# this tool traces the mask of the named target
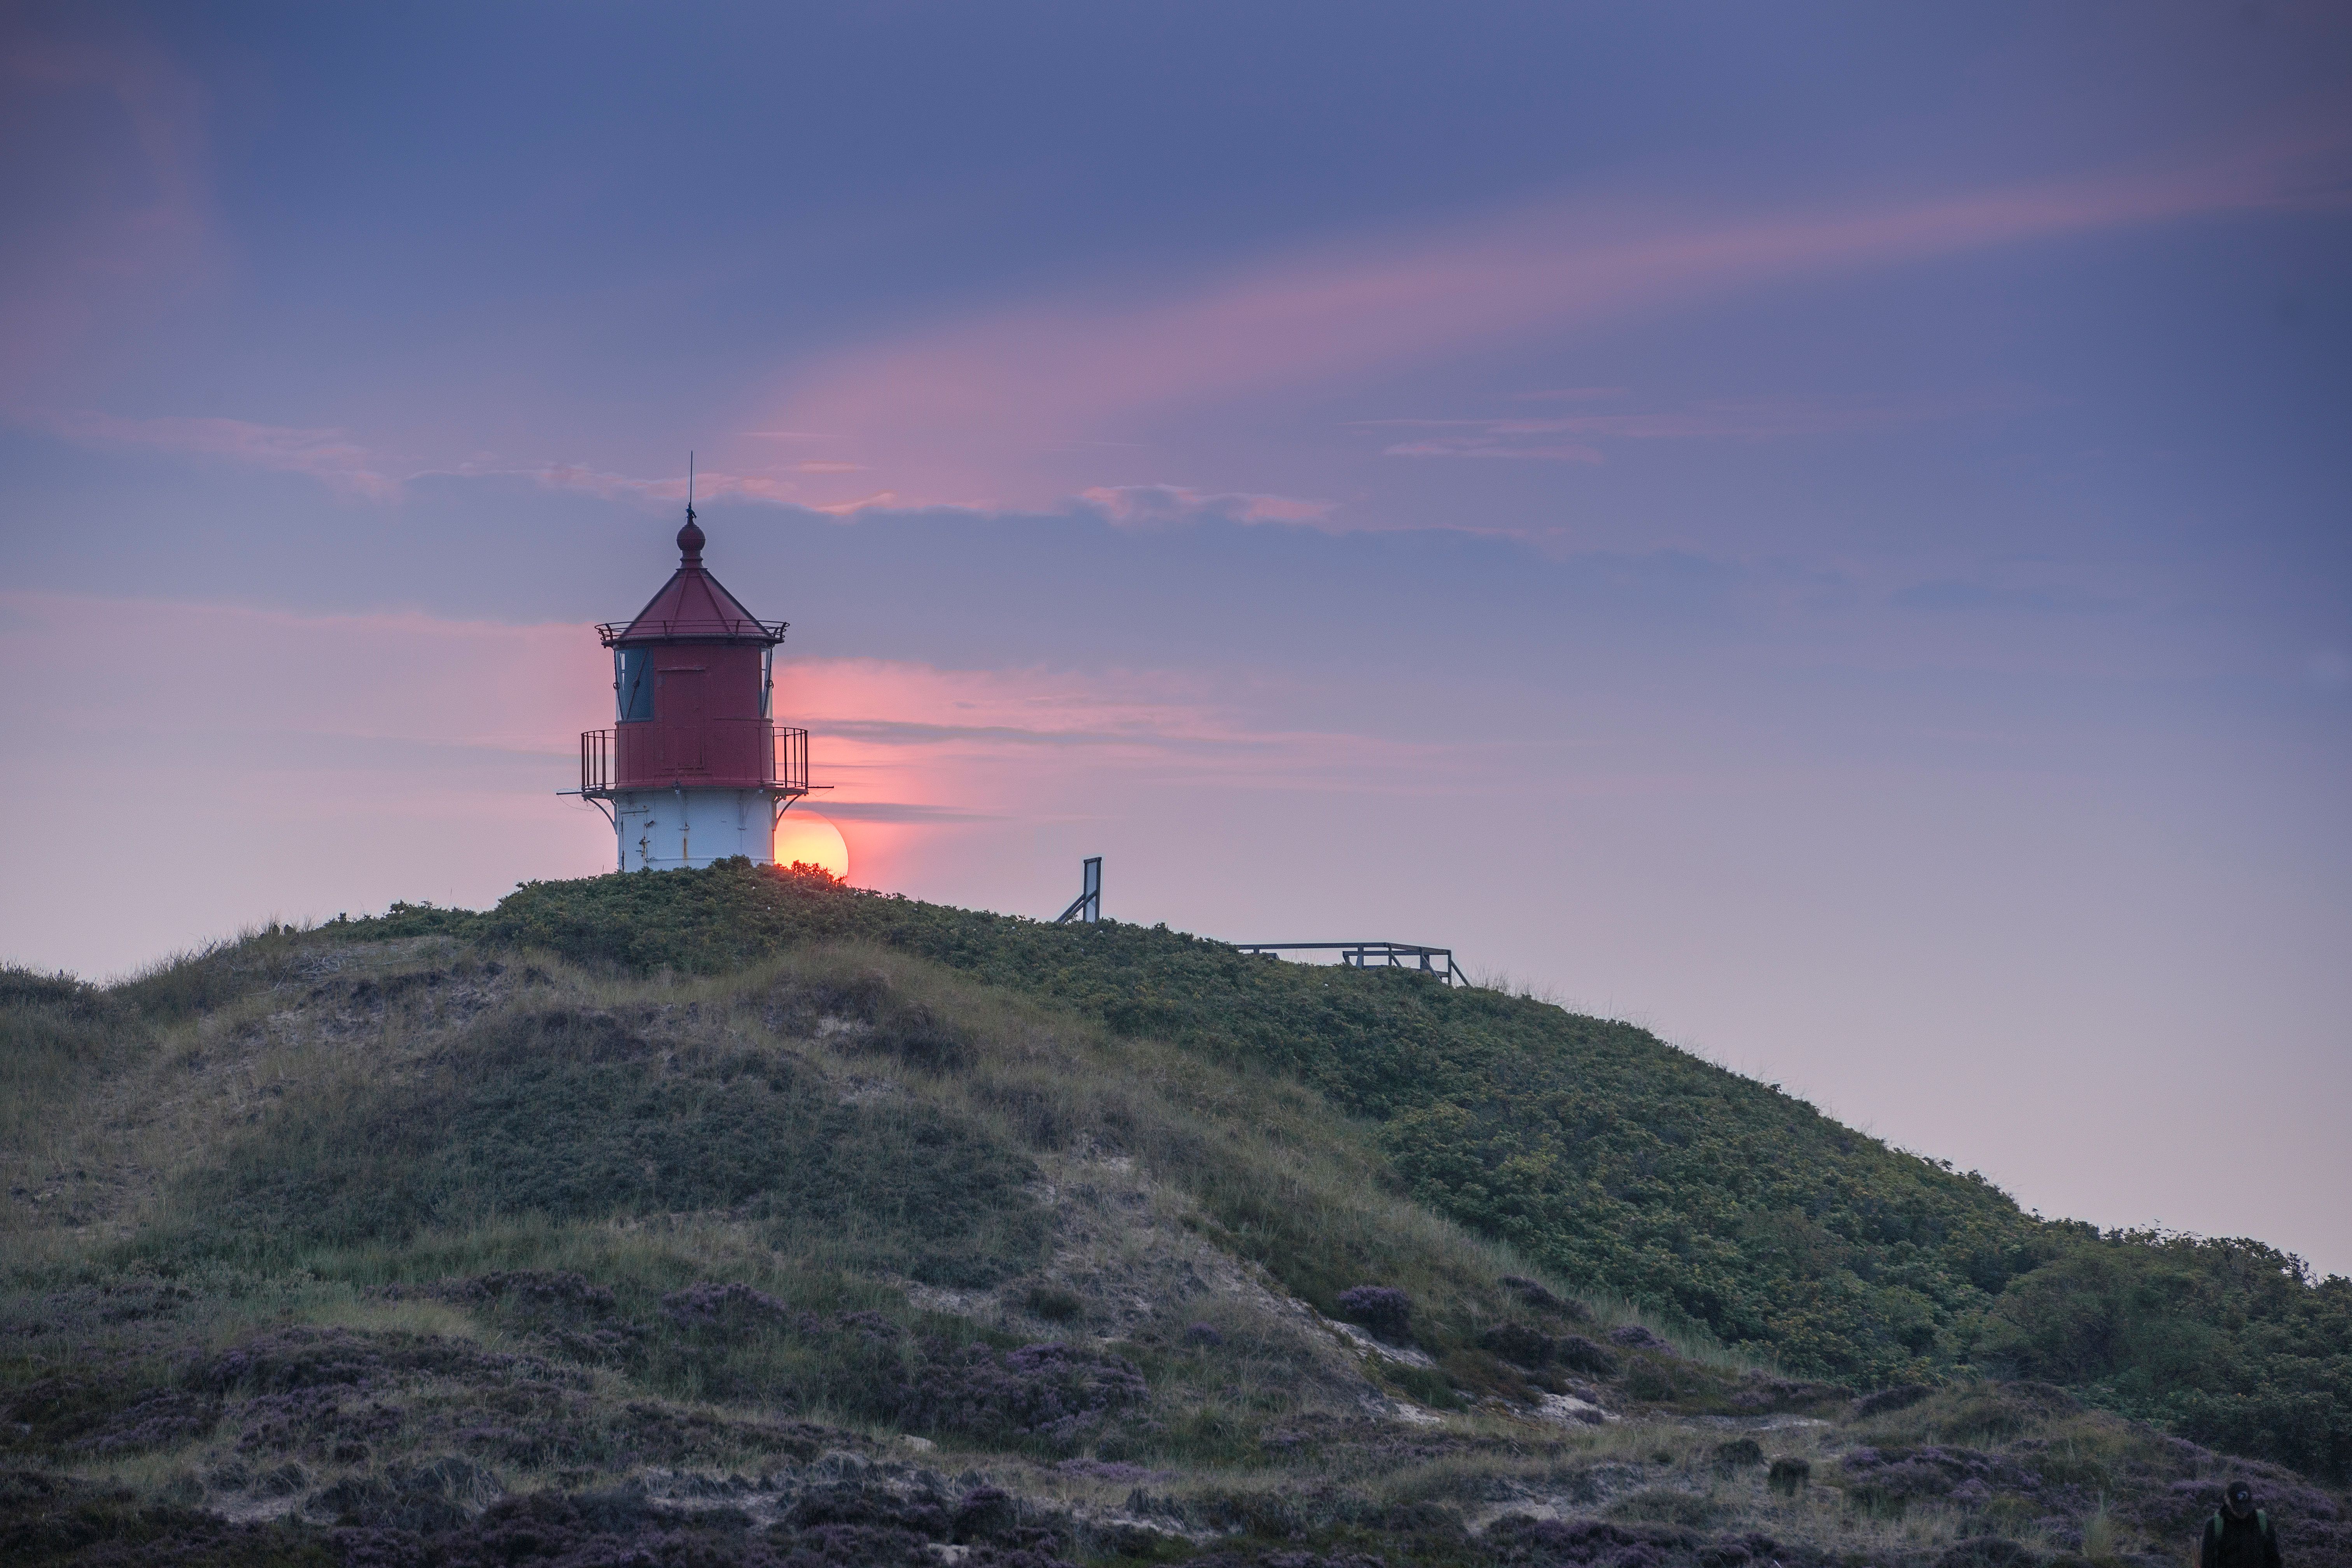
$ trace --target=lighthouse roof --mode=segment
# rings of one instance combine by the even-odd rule
[[[682,641],[775,644],[783,640],[786,623],[764,623],[756,617],[703,566],[700,554],[706,538],[689,508],[687,522],[677,536],[682,561],[673,575],[630,622],[602,625],[598,629],[606,645]]]

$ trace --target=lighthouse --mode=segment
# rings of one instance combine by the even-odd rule
[[[809,793],[806,731],[773,722],[773,650],[785,637],[786,623],[760,621],[704,567],[705,537],[690,503],[677,539],[681,559],[672,576],[632,620],[596,628],[614,658],[615,708],[613,728],[586,731],[581,735],[581,785],[575,793],[605,812],[616,833],[618,868],[626,871],[701,868],[734,855],[772,864],[776,826],[784,811]]]

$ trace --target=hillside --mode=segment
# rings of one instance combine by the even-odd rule
[[[1241,954],[1212,942],[1132,925],[1062,926],[929,906],[722,868],[698,879],[600,879],[522,888],[476,928],[492,943],[537,945],[615,972],[715,973],[808,941],[857,938],[924,956],[1000,987],[1067,1005],[1122,1037],[1149,1037],[1301,1082],[1371,1124],[1404,1191],[1589,1289],[1633,1299],[1802,1374],[1881,1385],[1967,1367],[2055,1382],[2193,1436],[2342,1478],[2352,1464],[2352,1280],[2309,1281],[2298,1262],[2254,1241],[2099,1237],[2087,1226],[2037,1221],[1982,1179],[1888,1149],[1777,1091],[1668,1047],[1645,1031],[1485,990],[1451,991],[1399,973],[1356,974]]]
[[[54,1562],[1272,1562],[1742,1563],[2172,1562],[2232,1465],[2256,1475],[2295,1563],[2352,1562],[2339,1485],[2352,1449],[2352,1286],[2310,1281],[2260,1245],[2111,1237],[2032,1218],[1984,1182],[1898,1152],[1630,1027],[1405,974],[1309,969],[1132,925],[1059,927],[916,903],[743,866],[524,887],[487,914],[422,908],[227,943],[108,991],[11,970],[0,978],[0,1148],[10,1186],[0,1324],[0,1556]]]

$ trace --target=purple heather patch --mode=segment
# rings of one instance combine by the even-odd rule
[[[793,1317],[791,1308],[781,1300],[740,1282],[720,1283],[702,1281],[665,1296],[660,1303],[662,1314],[682,1329],[740,1330],[783,1323]]]
[[[1145,1401],[1149,1391],[1139,1370],[1121,1358],[1079,1352],[1058,1341],[1036,1343],[1002,1353],[978,1342],[957,1348],[934,1339],[924,1343],[924,1365],[901,1393],[898,1417],[909,1427],[951,1430],[980,1436],[1002,1435],[1067,1442],[1099,1427],[1113,1413]]]

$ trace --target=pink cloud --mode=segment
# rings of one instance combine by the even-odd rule
[[[1418,458],[1448,457],[1531,459],[1600,464],[1606,459],[1598,448],[1580,445],[1507,445],[1475,437],[1447,437],[1384,447],[1382,455]]]
[[[1533,458],[1598,463],[1606,460],[1601,448],[1585,443],[1561,443],[1560,436],[1580,436],[1601,440],[1720,439],[1762,440],[1780,437],[1840,434],[1990,410],[1997,405],[1986,403],[1898,407],[1839,407],[1796,400],[1752,399],[1705,401],[1682,410],[1571,415],[1548,418],[1402,418],[1356,422],[1360,427],[1423,429],[1440,433],[1382,448],[1384,455],[1419,458]]]
[[[1445,771],[1426,749],[1350,734],[1272,729],[1254,721],[1245,705],[1260,692],[1235,692],[1233,683],[1157,670],[946,669],[907,661],[799,660],[779,668],[778,710],[809,730],[816,781],[835,786],[812,803],[845,834],[861,883],[889,888],[955,858],[944,840],[959,834],[1032,834],[1041,825],[1097,818],[1107,799],[1130,800],[1150,790],[1309,792],[1320,797],[1398,792]]]
[[[172,416],[133,419],[88,410],[19,412],[17,421],[85,445],[167,452],[224,460],[312,477],[341,494],[377,500],[397,500],[404,479],[385,472],[383,458],[340,427],[289,427],[215,416]],[[521,478],[548,489],[654,501],[682,502],[688,497],[688,476],[642,478],[564,462],[517,466],[480,458],[448,468],[409,474],[408,479],[436,472],[467,478]],[[705,499],[730,497],[846,515],[867,506],[891,504],[897,492],[885,491],[848,502],[812,500],[796,479],[705,469],[693,479],[694,493]],[[793,464],[790,472],[827,476],[860,470],[863,465],[844,460],[813,459]]]
[[[858,498],[825,502],[804,502],[811,510],[838,517],[853,515],[857,511],[875,507],[892,506],[900,500],[898,491],[885,489]]]
[[[400,481],[381,472],[373,455],[342,429],[288,427],[219,417],[169,417],[129,419],[88,410],[31,416],[26,421],[73,441],[98,447],[146,449],[211,458],[272,470],[305,474],[348,496],[387,501],[399,494]]]
[[[206,731],[409,742],[572,757],[579,731],[610,723],[611,665],[591,626],[457,621],[413,612],[320,616],[233,605],[0,592],[0,654],[71,672],[47,710],[13,715],[45,728]],[[1017,760],[1025,778],[1040,749],[1163,773],[1324,777],[1387,755],[1380,743],[1343,735],[1267,731],[1248,722],[1232,704],[1229,689],[1192,677],[1152,670],[947,669],[903,661],[799,659],[778,665],[779,718],[812,730],[845,801],[884,799],[948,809],[1003,809],[1008,797],[967,775]],[[261,709],[225,696],[216,673],[225,667],[271,670],[271,701]],[[128,624],[142,630],[128,642],[114,630]]]
[[[0,591],[0,652],[73,672],[43,726],[206,730],[487,748],[571,757],[580,731],[610,723],[611,659],[589,625],[457,621],[414,612],[323,616],[223,604]],[[1262,731],[1247,722],[1208,680],[1153,670],[946,669],[903,661],[798,659],[778,665],[779,717],[827,739],[829,764],[849,773],[887,773],[895,800],[961,806],[953,762],[1033,755],[1041,748],[1192,772],[1268,766],[1279,774],[1364,760],[1353,737]],[[271,700],[263,709],[226,696],[216,672],[227,667],[271,670]],[[126,642],[114,628],[138,625],[142,636]]]
[[[840,431],[856,455],[912,503],[979,491],[1007,504],[1035,504],[1101,483],[1071,452],[1187,405],[1331,382],[1386,366],[1675,307],[1737,289],[2082,233],[2196,217],[2338,205],[2341,195],[2303,182],[2314,163],[2341,157],[2342,139],[2181,169],[1941,197],[1864,210],[1664,221],[1549,205],[1419,242],[1360,245],[1271,261],[1187,295],[1125,307],[1039,305],[844,353],[793,376],[775,395],[770,423],[780,428]]]
[[[476,461],[450,471],[467,478],[525,478],[546,489],[586,493],[607,499],[621,497],[683,504],[689,495],[689,477],[684,473],[660,478],[646,478],[619,474],[575,464],[557,463],[516,467]],[[703,500],[731,497],[781,505],[805,505],[798,482],[772,476],[738,474],[705,468],[691,478],[692,494]]]
[[[295,842],[345,846],[320,896],[352,908],[355,882],[383,886],[379,900],[439,890],[444,868],[478,902],[499,896],[517,876],[584,874],[609,864],[610,836],[596,814],[555,794],[575,782],[577,734],[611,723],[611,662],[590,626],[459,622],[418,614],[309,615],[235,605],[0,592],[0,659],[58,676],[16,690],[0,713],[18,732],[50,734],[75,755],[134,736],[145,753],[202,756],[197,789],[252,830],[251,850],[265,861]],[[1139,790],[1237,787],[1332,795],[1395,793],[1444,773],[1428,750],[1354,735],[1269,727],[1247,710],[1259,690],[1156,670],[947,669],[903,661],[792,660],[778,667],[778,718],[810,729],[816,782],[834,786],[811,804],[842,827],[865,885],[889,886],[923,868],[942,836],[1080,818]],[[139,810],[173,823],[178,807],[155,807],[144,771],[95,782]],[[257,706],[217,675],[226,668],[269,671],[270,700]],[[31,754],[0,759],[0,781],[16,789],[53,771]],[[210,860],[212,851],[168,826],[156,841],[173,862]]]
[[[1182,487],[1155,484],[1087,488],[1078,497],[1120,526],[1147,527],[1211,517],[1245,522],[1320,523],[1330,515],[1336,502],[1258,493],[1205,493]]]
[[[820,812],[843,808],[844,831],[867,846],[910,846],[914,834],[975,820],[1041,820],[1089,813],[1105,795],[1156,785],[1381,793],[1433,773],[1432,749],[1345,733],[1269,729],[1252,721],[1229,684],[1173,672],[1129,669],[1082,673],[1034,668],[954,670],[908,662],[851,659],[798,661],[779,668],[779,709],[810,730],[819,780],[836,786],[817,803]]]
[[[564,462],[513,467],[491,460],[476,460],[445,471],[464,478],[522,478],[547,489],[594,495],[604,499],[624,498],[682,505],[689,496],[689,477],[683,473],[659,478],[637,477]],[[848,516],[870,507],[893,505],[899,500],[898,492],[887,489],[843,500],[812,497],[800,480],[769,474],[744,474],[705,468],[691,478],[692,494],[705,500],[727,497],[781,506],[796,506],[835,516]],[[822,460],[794,463],[790,473],[831,475],[861,470],[865,465]]]

